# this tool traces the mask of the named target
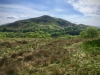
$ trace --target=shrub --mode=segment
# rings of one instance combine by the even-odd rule
[[[99,34],[98,29],[93,27],[88,27],[86,30],[81,32],[80,35],[82,38],[90,38],[97,37]]]

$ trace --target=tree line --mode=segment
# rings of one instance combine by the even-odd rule
[[[70,29],[72,28],[57,30],[50,29],[46,30],[48,29],[34,31],[32,32],[33,31],[25,32],[20,31],[18,32],[0,32],[0,37],[3,38],[5,37],[10,38],[40,38],[53,37],[58,37],[63,35],[63,36],[67,34],[72,35],[79,35],[83,38],[91,38],[99,36],[99,30],[97,28],[91,27],[87,27],[87,29],[85,30],[76,30],[78,29],[74,30],[76,29]]]

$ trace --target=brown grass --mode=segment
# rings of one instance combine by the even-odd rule
[[[87,41],[83,39],[72,39],[68,40],[62,39],[35,39],[29,40],[30,39],[26,40],[19,41],[18,39],[17,41],[15,40],[12,42],[8,42],[11,46],[12,47],[10,52],[9,53],[4,55],[5,56],[0,56],[3,58],[0,58],[0,75],[65,75],[78,75],[83,74],[87,75],[90,70],[90,75],[93,71],[89,68],[90,69],[86,69],[86,67],[80,68],[81,62],[82,61],[83,61],[79,56],[82,53],[79,50],[78,46],[72,46],[70,45],[78,44],[76,43]],[[8,49],[8,47],[6,45],[8,45],[6,41],[6,44],[3,43],[5,42],[0,42],[0,46],[2,46],[7,47],[6,49]],[[18,50],[17,48],[12,46],[19,46],[19,47]],[[97,72],[98,69],[96,69],[96,74],[100,72]],[[86,60],[88,56],[85,57]],[[80,52],[80,54],[78,54],[76,53],[78,53]],[[76,56],[74,56],[76,54],[78,55]],[[70,46],[72,47],[70,48],[69,48]],[[14,52],[11,52],[12,51]]]

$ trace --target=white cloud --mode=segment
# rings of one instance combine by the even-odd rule
[[[77,15],[71,15],[61,14],[59,18],[62,18],[73,23],[79,24],[83,24],[93,26],[99,26],[100,22],[99,20],[100,20],[100,17],[99,19],[96,18],[94,18],[90,17],[92,18],[89,17]],[[57,16],[56,15],[56,17],[57,17]]]
[[[65,10],[58,8],[53,9],[57,12],[63,12]]]
[[[0,4],[0,10],[3,10],[1,11],[0,12],[0,13],[4,14],[3,13],[7,15],[7,12],[9,14],[13,14],[26,16],[35,16],[40,14],[44,14],[49,13],[45,11],[41,11],[41,12],[30,7],[26,6],[19,5],[9,4],[4,5],[6,4]],[[36,15],[34,15],[34,14],[35,14]]]
[[[65,0],[72,5],[74,9],[82,13],[86,16],[94,16],[92,17],[97,16],[95,17],[99,16],[100,18],[100,0]]]
[[[14,21],[24,19],[36,17],[46,14],[50,14],[49,13],[48,11],[40,11],[33,9],[32,8],[20,5],[8,4],[4,5],[6,4],[0,4],[0,25],[5,23],[14,22]]]

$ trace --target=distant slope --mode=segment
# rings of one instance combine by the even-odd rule
[[[19,32],[17,31],[24,32],[29,32],[41,30],[42,31],[51,33],[51,31],[63,31],[61,30],[66,31],[68,31],[64,33],[69,33],[69,34],[73,32],[77,31],[78,33],[86,28],[87,26],[82,24],[78,25],[72,23],[68,21],[58,18],[52,17],[47,15],[43,15],[43,16],[35,18],[25,19],[27,20],[22,20],[11,23],[4,25],[0,26],[0,31],[3,32]]]
[[[100,29],[100,26],[93,26],[95,27]]]

